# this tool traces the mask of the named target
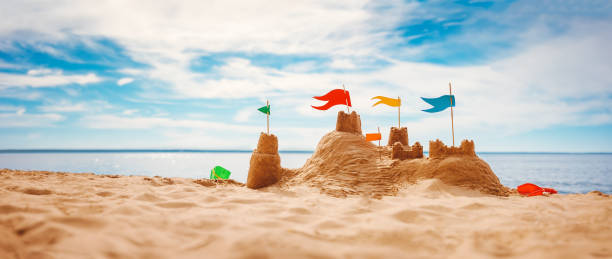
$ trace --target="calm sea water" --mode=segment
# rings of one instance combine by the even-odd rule
[[[98,152],[94,151],[82,152],[25,152],[3,151],[0,155],[0,168],[27,170],[38,170],[72,172],[92,172],[98,174],[112,174],[175,177],[200,178],[208,177],[211,168],[217,165],[221,165],[232,172],[232,178],[241,182],[246,182],[251,152],[183,152],[179,151],[165,152],[152,152],[148,151],[136,152]],[[552,187],[563,193],[582,193],[597,190],[607,193],[612,193],[612,154],[577,154],[513,153],[482,153],[478,155],[488,163],[504,185],[514,187],[526,182],[531,182],[544,187]],[[305,152],[299,153],[281,153],[282,166],[289,168],[298,168],[313,154]]]

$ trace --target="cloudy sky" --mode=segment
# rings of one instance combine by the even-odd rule
[[[259,132],[265,131],[266,117],[256,110],[270,100],[272,109],[271,130],[280,138],[280,148],[286,150],[313,150],[322,135],[334,129],[337,112],[346,108],[338,105],[327,111],[314,110],[309,106],[323,104],[311,98],[344,85],[350,91],[353,107],[361,116],[364,132],[375,132],[380,125],[385,141],[388,128],[397,123],[397,109],[384,106],[372,107],[371,97],[379,95],[402,98],[402,125],[408,127],[411,141],[425,143],[436,138],[451,143],[450,110],[432,114],[420,111],[430,107],[419,98],[448,94],[448,82],[452,82],[457,105],[454,111],[455,139],[475,139],[477,151],[612,152],[612,1],[284,1],[19,1],[5,0],[0,3],[0,149],[45,148],[160,148],[251,149],[255,147]]]

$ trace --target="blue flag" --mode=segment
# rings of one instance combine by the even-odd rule
[[[422,111],[433,113],[442,111],[449,107],[454,107],[455,105],[455,100],[454,95],[444,95],[437,98],[425,98],[421,97],[424,101],[433,106],[432,108]]]

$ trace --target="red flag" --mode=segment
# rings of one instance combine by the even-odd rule
[[[349,92],[345,90],[341,89],[335,89],[322,96],[318,96],[312,97],[318,100],[324,101],[328,101],[325,105],[321,106],[311,106],[314,108],[320,110],[326,110],[336,105],[346,105],[352,108]]]

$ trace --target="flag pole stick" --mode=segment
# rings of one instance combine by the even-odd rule
[[[450,97],[451,118],[452,136],[452,141],[453,148],[455,143],[454,140],[454,127],[453,110],[453,104],[452,91],[451,84],[449,81],[449,95],[450,93],[449,99]]]
[[[344,84],[343,85],[342,84],[345,95],[345,104],[347,107],[347,113],[350,113],[348,103],[348,101],[346,97],[346,90]]]
[[[401,126],[400,125],[400,113],[401,101],[399,95],[398,97],[398,101],[400,101],[400,105],[398,107],[398,128],[399,130]]]
[[[378,150],[379,152],[379,159],[383,159],[382,158],[381,152],[380,145],[381,140],[379,138],[378,142],[379,146]],[[380,136],[380,128],[378,125],[377,129],[378,127],[378,132]]]
[[[266,114],[267,116],[267,134],[270,135],[269,130],[269,119],[270,111],[269,100],[266,101],[267,110],[268,110]]]

